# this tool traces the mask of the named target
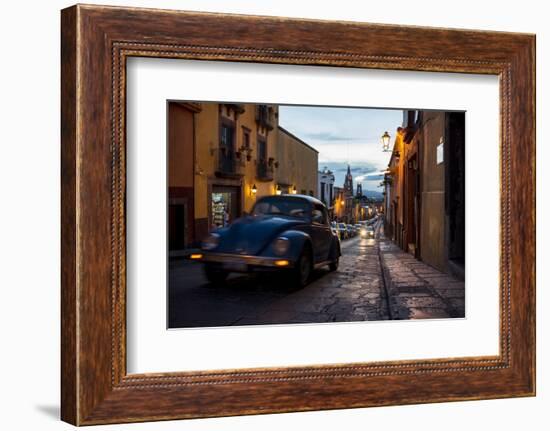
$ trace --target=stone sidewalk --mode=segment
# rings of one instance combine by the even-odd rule
[[[447,275],[416,259],[411,255],[403,251],[390,241],[380,238],[380,262],[388,295],[390,319],[456,318],[465,316],[465,286],[464,282]]]

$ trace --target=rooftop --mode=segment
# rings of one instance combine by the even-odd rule
[[[301,139],[296,136],[281,126],[279,124],[278,128],[280,131],[286,134],[294,139],[306,147],[316,152],[317,153],[319,153],[319,151],[305,142]]]

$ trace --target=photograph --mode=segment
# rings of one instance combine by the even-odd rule
[[[168,329],[233,326],[465,318],[465,112],[418,109],[263,104],[167,100],[167,325]]]

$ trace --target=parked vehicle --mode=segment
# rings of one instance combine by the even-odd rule
[[[262,196],[255,204],[250,215],[237,219],[231,225],[216,230],[203,240],[202,253],[193,255],[195,260],[204,262],[205,275],[211,283],[223,282],[231,272],[246,273],[264,271],[284,271],[294,285],[299,286],[306,285],[314,268],[326,265],[333,271],[337,269],[341,253],[339,238],[332,230],[329,221],[327,209],[322,202],[312,197],[303,195]]]
[[[347,239],[350,237],[345,223],[338,223],[338,229],[340,233],[340,239]]]
[[[347,223],[346,228],[348,232],[348,236],[349,238],[354,237],[356,233],[353,226]]]

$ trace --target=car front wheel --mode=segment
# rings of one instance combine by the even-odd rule
[[[312,268],[312,260],[310,248],[306,247],[302,252],[297,262],[292,275],[293,280],[293,284],[297,287],[304,287],[309,280],[311,274]]]
[[[209,264],[205,264],[204,268],[204,272],[207,279],[211,284],[223,284],[228,276],[228,273],[217,266]]]

